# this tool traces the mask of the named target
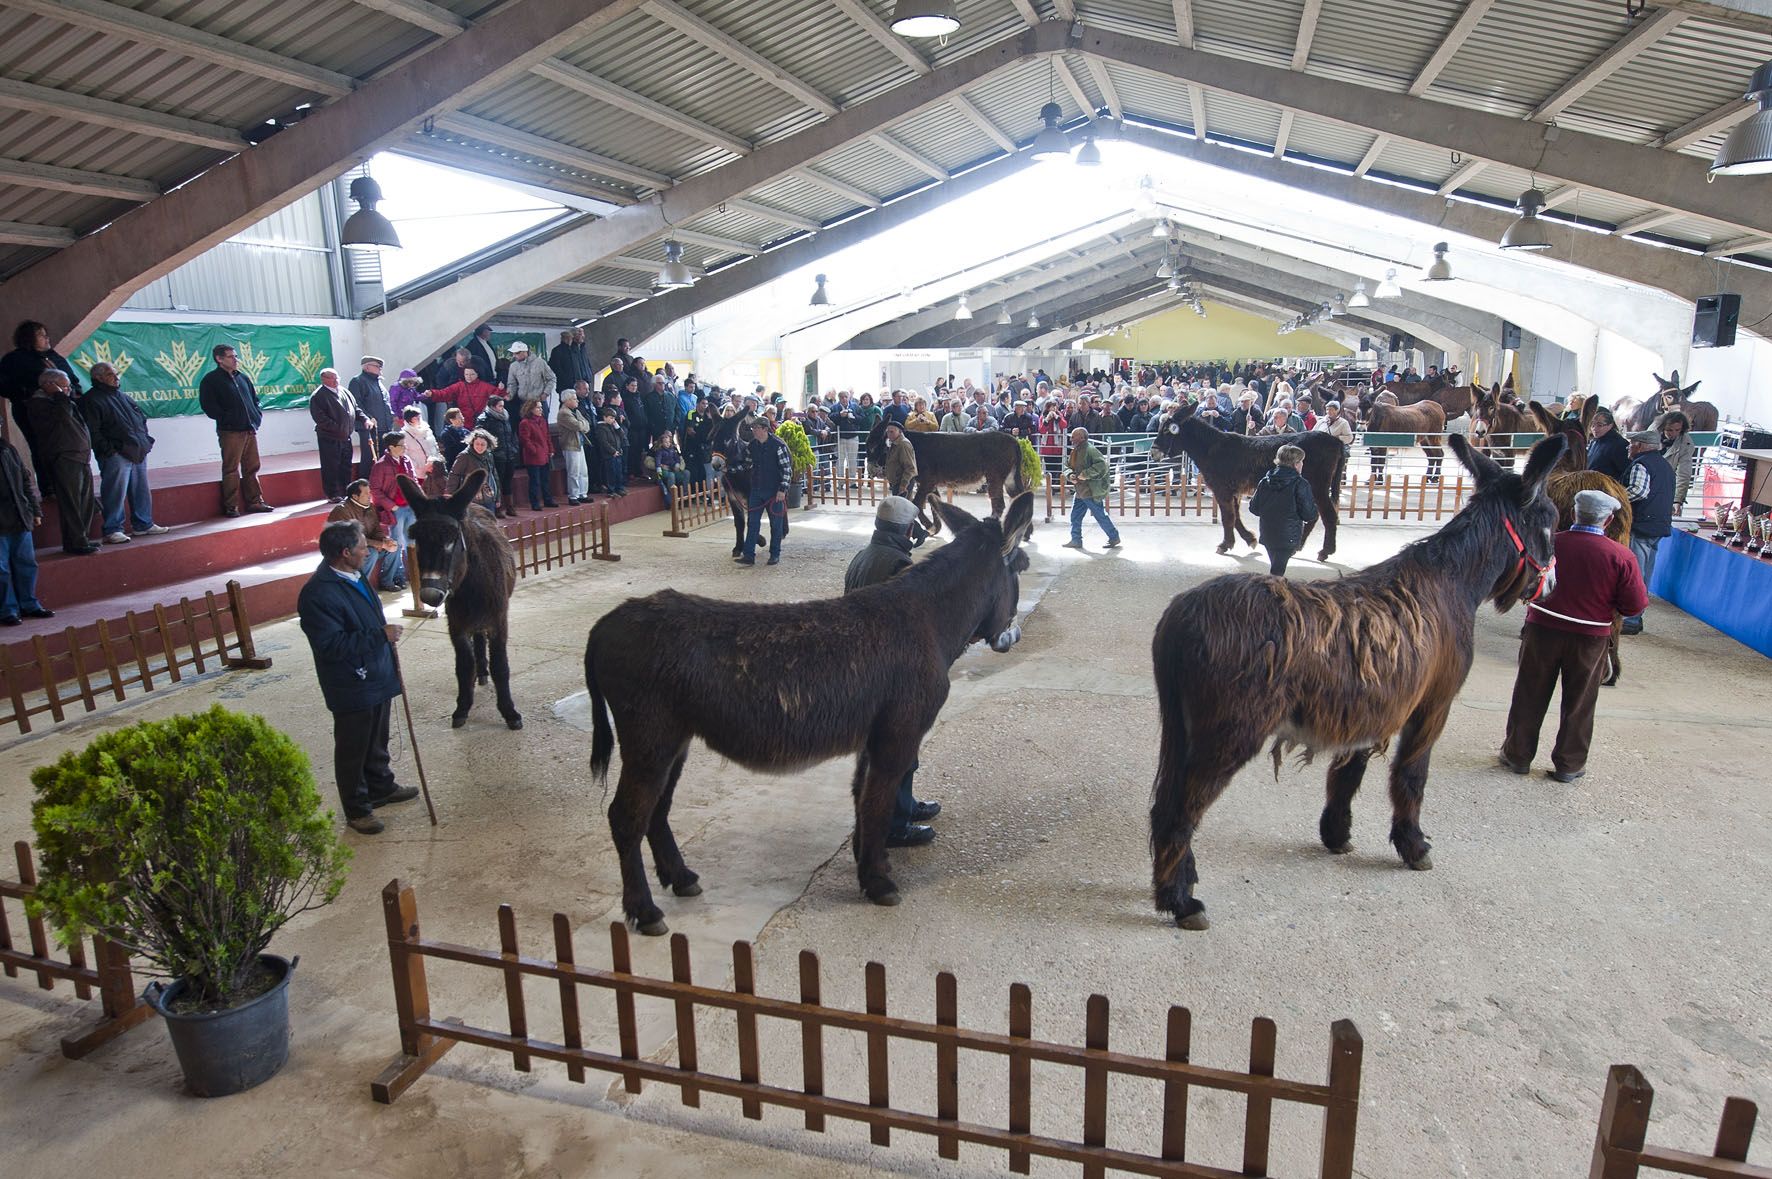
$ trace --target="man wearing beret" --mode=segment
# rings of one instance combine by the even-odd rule
[[[1614,616],[1640,614],[1648,600],[1643,578],[1631,552],[1605,535],[1604,529],[1620,502],[1603,491],[1589,489],[1576,494],[1572,527],[1554,537],[1555,587],[1548,597],[1529,606],[1522,636],[1519,665],[1500,760],[1503,766],[1519,775],[1529,773],[1553,690],[1562,681],[1561,720],[1552,752],[1550,778],[1569,784],[1583,777],[1591,743],[1594,713]]]
[[[917,510],[910,500],[894,495],[883,500],[876,512],[876,525],[869,544],[853,558],[846,572],[844,589],[846,594],[886,581],[912,565],[913,536],[917,530]],[[935,830],[922,821],[935,817],[941,810],[940,802],[916,800],[912,781],[920,763],[914,762],[901,781],[887,839],[889,848],[922,846],[934,840]]]

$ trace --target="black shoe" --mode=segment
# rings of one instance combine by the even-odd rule
[[[7,626],[9,627],[23,625],[20,616],[9,614],[0,617],[0,626]]]
[[[886,842],[887,848],[904,848],[924,846],[932,842],[936,837],[935,829],[926,825],[911,824],[900,830],[889,833]]]
[[[272,513],[275,509],[267,503],[261,502],[247,507],[247,511],[254,513]]]
[[[231,518],[236,518],[240,516],[239,509],[223,509],[220,514],[224,517]]]
[[[1121,546],[1121,540],[1118,538],[1107,541],[1104,547],[1107,549],[1114,549]]]
[[[418,797],[420,792],[417,787],[407,786],[396,786],[393,790],[384,795],[370,797],[370,807],[377,808],[387,805],[409,801]]]
[[[1499,765],[1517,775],[1527,775],[1530,771],[1530,765],[1512,762],[1504,755],[1500,755],[1497,760]]]
[[[771,554],[768,558],[766,564],[769,566],[774,566],[780,564],[780,558],[779,554]]]
[[[938,801],[930,800],[919,800],[914,803],[911,814],[912,821],[920,823],[928,821],[939,815],[942,809],[941,805]]]
[[[1563,772],[1554,769],[1546,772],[1548,777],[1561,783],[1572,783],[1585,777],[1585,771]]]
[[[348,820],[346,825],[352,830],[360,834],[371,835],[382,833],[385,829],[383,821],[373,815],[369,814]]]
[[[750,567],[755,566],[756,562],[754,557],[741,557],[735,559],[735,563],[741,566]]]
[[[40,606],[36,608],[21,610],[20,614],[23,618],[30,619],[45,619],[55,617],[55,611]]]
[[[1624,636],[1634,636],[1642,634],[1644,629],[1641,619],[1626,619],[1621,624],[1620,633]]]
[[[549,500],[544,500],[544,506],[548,508],[555,508],[560,506],[557,501]]]
[[[64,548],[64,553],[72,555],[86,556],[99,554],[100,549],[96,546],[78,548]]]

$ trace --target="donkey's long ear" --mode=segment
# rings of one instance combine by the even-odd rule
[[[1568,444],[1567,438],[1559,433],[1536,444],[1531,451],[1522,475],[1521,503],[1528,502],[1536,497],[1564,454]]]
[[[1678,392],[1681,399],[1688,399],[1702,382],[1702,380],[1698,380],[1689,385],[1679,388]]]
[[[1600,406],[1598,395],[1588,397],[1583,403],[1580,413],[1580,420],[1583,434],[1591,433],[1591,423],[1595,414]]]
[[[932,504],[944,525],[955,537],[965,529],[980,522],[976,518],[962,508],[938,499],[932,499]]]
[[[1499,477],[1501,469],[1496,462],[1472,447],[1466,437],[1461,434],[1454,434],[1447,437],[1447,442],[1460,462],[1471,472],[1480,487]]]
[[[462,487],[445,501],[448,511],[458,518],[464,516],[468,505],[476,498],[487,478],[487,472],[483,469],[474,469],[463,481]]]
[[[1526,410],[1534,425],[1546,436],[1558,435],[1559,431],[1546,408],[1536,400],[1528,401]]]
[[[1003,550],[1005,555],[1011,552],[1024,540],[1031,530],[1033,521],[1034,503],[1034,494],[1030,491],[1017,496],[1008,507],[1003,518],[1004,543]]]
[[[406,475],[402,474],[396,476],[397,482],[409,505],[416,505],[426,502],[429,498],[418,484]]]

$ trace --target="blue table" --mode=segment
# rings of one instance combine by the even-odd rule
[[[1764,655],[1772,656],[1772,563],[1676,529],[1659,547],[1651,592]]]

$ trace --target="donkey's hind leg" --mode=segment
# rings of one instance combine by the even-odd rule
[[[890,866],[886,845],[899,782],[911,768],[916,756],[917,737],[901,735],[872,741],[858,766],[855,796],[856,825],[855,840],[858,881],[867,898],[876,904],[890,906],[900,903],[899,890],[889,874]]]
[[[1449,693],[1445,705],[1423,705],[1412,714],[1399,734],[1397,751],[1391,767],[1390,790],[1393,806],[1393,820],[1390,839],[1407,866],[1416,870],[1431,869],[1430,844],[1419,824],[1432,747],[1442,731],[1449,711],[1450,697]]]
[[[623,740],[621,774],[607,813],[613,840],[617,850],[623,886],[622,905],[625,917],[645,935],[661,935],[669,931],[663,914],[654,901],[647,879],[641,849],[641,838],[651,830],[674,758],[671,749],[657,749],[658,742],[648,733],[647,748],[641,748],[642,740]]]
[[[479,685],[484,686],[488,684],[490,676],[488,661],[487,640],[484,633],[476,632],[473,636],[473,651],[476,680]]]
[[[653,811],[647,833],[647,839],[653,855],[655,869],[662,886],[671,888],[677,897],[694,897],[702,893],[698,875],[687,867],[669,824],[669,813],[676,788],[688,754],[685,748],[671,765],[662,794]]]
[[[1326,804],[1320,818],[1319,829],[1323,845],[1333,853],[1342,854],[1352,851],[1351,834],[1351,802],[1360,787],[1370,756],[1370,751],[1364,750],[1339,756],[1328,770],[1326,785]]]
[[[1204,814],[1228,784],[1237,769],[1260,751],[1261,731],[1253,726],[1210,746],[1195,745],[1188,750],[1178,785],[1173,788],[1158,787],[1151,810],[1151,844],[1153,856],[1153,902],[1158,911],[1171,913],[1180,929],[1197,930],[1209,929],[1204,903],[1192,895],[1199,878],[1192,843]]]

